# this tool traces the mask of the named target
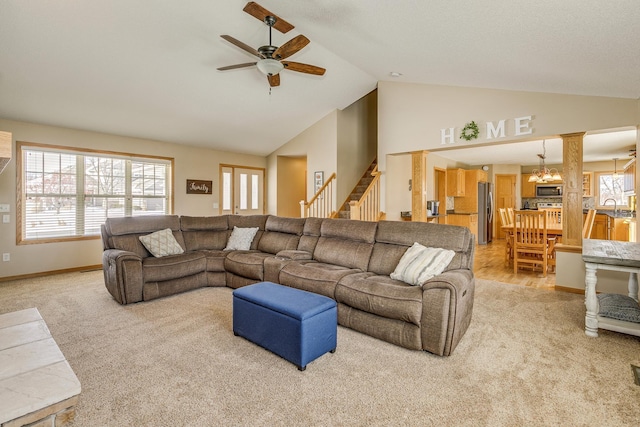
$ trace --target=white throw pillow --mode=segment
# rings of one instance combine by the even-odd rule
[[[151,254],[156,257],[161,257],[171,255],[180,254],[185,252],[176,240],[170,228],[167,228],[144,236],[140,236],[139,239]]]
[[[251,245],[254,238],[256,234],[259,229],[258,227],[242,228],[238,228],[237,226],[234,226],[232,233],[230,237],[224,250],[250,250]]]
[[[431,278],[443,272],[455,255],[454,251],[441,248],[426,247],[416,242],[405,252],[394,271],[390,276],[391,278],[405,282],[409,284],[419,286],[423,284]]]

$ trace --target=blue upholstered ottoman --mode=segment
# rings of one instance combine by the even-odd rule
[[[268,282],[262,282],[240,288],[233,291],[233,330],[234,334],[245,338],[265,348],[295,364],[301,371],[305,370],[307,364],[327,352],[335,352],[337,344],[337,309],[336,302],[328,297]]]

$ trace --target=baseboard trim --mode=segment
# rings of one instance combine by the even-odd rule
[[[556,285],[555,288],[556,291],[561,291],[571,293],[580,294],[584,295],[585,291],[584,289],[575,288],[559,286]]]
[[[4,282],[8,281],[40,277],[51,275],[68,273],[75,272],[84,272],[98,270],[102,269],[102,264],[97,265],[85,266],[66,269],[55,270],[43,272],[33,273],[21,275],[12,276],[0,277],[0,282]]]

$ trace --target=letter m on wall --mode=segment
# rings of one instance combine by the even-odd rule
[[[501,138],[505,137],[505,120],[503,119],[498,122],[497,126],[494,126],[493,122],[486,122],[486,133],[487,134],[486,138],[488,139]]]

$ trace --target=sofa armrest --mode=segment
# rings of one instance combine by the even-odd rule
[[[470,323],[472,314],[475,288],[475,280],[472,271],[467,269],[457,269],[447,271],[427,281],[423,286],[423,308],[421,329],[423,349],[442,356],[447,356],[451,354],[464,334]]]
[[[299,250],[282,250],[277,253],[275,257],[285,260],[312,260],[312,255],[310,252]]]
[[[108,249],[103,252],[103,269],[105,285],[110,294],[121,304],[126,304],[143,301],[143,283],[142,258],[138,255],[132,252],[115,249]]]

